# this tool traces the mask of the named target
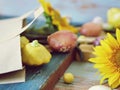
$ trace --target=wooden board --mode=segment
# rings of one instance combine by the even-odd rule
[[[99,84],[99,79],[100,79],[99,75],[96,74],[96,70],[94,69],[93,68],[91,63],[85,62],[80,62],[74,61],[76,62],[73,62],[67,70],[66,72],[70,72],[74,74],[75,78],[74,82],[71,84],[66,84],[63,82],[63,78],[60,79],[60,80],[55,87],[55,89],[53,90],[88,90],[89,87],[93,85]]]
[[[93,68],[93,64],[88,62],[82,62],[74,61],[66,71],[66,72],[70,72],[74,74],[75,78],[74,82],[71,84],[66,84],[63,82],[63,78],[62,77],[56,85],[54,89],[55,90],[88,90],[91,86],[95,85],[99,85],[100,78],[101,78],[99,74],[98,72],[97,74],[97,70]],[[113,89],[116,90],[120,90],[120,88],[116,88],[118,89]],[[108,83],[104,84],[107,85],[107,84]]]
[[[76,54],[72,52],[70,53],[53,53],[53,58],[52,58],[50,63],[48,64],[37,67],[31,67],[27,66],[26,69],[26,81],[25,83],[21,83],[7,84],[0,85],[0,90],[39,90],[37,89],[44,90],[52,90],[54,86],[63,74],[64,72],[68,67],[71,63],[74,57],[74,54]]]

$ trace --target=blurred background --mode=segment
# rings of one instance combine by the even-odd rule
[[[71,22],[75,23],[82,24],[86,22],[90,21],[96,16],[101,16],[106,22],[106,13],[109,8],[114,7],[120,7],[120,0],[48,0],[53,6],[54,7],[59,10],[62,15],[64,16],[68,16],[71,20]],[[23,14],[40,6],[39,2],[37,1],[39,0],[0,0],[0,15],[11,16],[19,16]]]

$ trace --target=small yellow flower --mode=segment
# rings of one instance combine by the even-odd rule
[[[48,13],[49,17],[50,15],[52,19],[52,24],[57,26],[58,28],[58,30],[69,30],[74,33],[77,33],[78,31],[75,27],[71,26],[67,20],[67,18],[66,17],[62,17],[59,12],[60,11],[55,10],[51,5],[50,3],[45,1],[46,0],[39,0],[44,9],[47,15]]]
[[[61,16],[58,11],[53,11],[51,16],[52,18],[52,23],[57,26],[59,30],[69,30],[74,33],[77,33],[78,30],[76,28],[69,24],[66,17],[61,17]]]
[[[58,26],[59,30],[68,30],[74,33],[77,33],[78,31],[76,28],[70,25],[59,24]]]
[[[59,11],[55,10],[54,11],[53,10],[51,14],[52,22],[54,25],[58,25],[61,21],[62,19],[60,15]]]
[[[109,86],[112,86],[110,87],[115,88],[119,86],[120,84],[120,30],[117,29],[116,32],[116,39],[110,34],[108,33],[106,38],[100,42],[102,44],[99,46],[97,46],[94,48],[94,52],[93,53],[97,56],[94,58],[89,59],[89,61],[95,63],[94,67],[98,69],[99,69],[100,72],[103,77],[102,78],[100,83],[102,84],[105,79],[109,80],[108,81]]]
[[[39,0],[39,1],[43,7],[45,11],[48,15],[51,15],[51,12],[54,10],[49,2],[47,2],[44,0]]]

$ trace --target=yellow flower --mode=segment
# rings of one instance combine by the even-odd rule
[[[66,25],[66,26],[62,24],[58,25],[59,30],[68,30],[74,33],[77,33],[78,31],[76,28],[70,25]]]
[[[53,10],[51,14],[52,22],[54,25],[58,25],[61,21],[62,20],[60,14],[57,10],[54,10],[54,12]]]
[[[58,28],[58,30],[69,30],[74,33],[77,33],[78,31],[75,27],[71,26],[67,20],[67,18],[66,17],[62,17],[59,12],[60,11],[55,10],[51,5],[50,3],[45,1],[46,0],[39,0],[44,9],[46,13],[47,14],[51,16],[52,20],[52,24],[57,26]]]
[[[43,7],[45,11],[48,15],[51,15],[51,12],[54,11],[54,10],[49,2],[47,2],[44,0],[39,0],[39,1]]]
[[[69,30],[74,33],[77,33],[78,31],[76,28],[69,24],[66,17],[61,17],[60,13],[58,11],[54,10],[51,15],[52,19],[52,23],[57,26],[59,30]]]
[[[120,84],[120,30],[117,29],[116,32],[116,39],[110,34],[108,33],[106,38],[100,42],[101,44],[100,46],[96,46],[94,49],[94,52],[93,53],[97,56],[94,58],[89,59],[89,61],[95,63],[94,68],[97,68],[100,72],[102,76],[102,78],[100,82],[102,84],[105,79],[109,80],[108,81],[109,86],[112,86],[110,87],[115,88],[119,86]]]

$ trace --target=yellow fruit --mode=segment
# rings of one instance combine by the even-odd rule
[[[63,75],[63,79],[65,83],[69,83],[68,84],[73,82],[74,80],[74,75],[71,73],[66,73]]]
[[[28,65],[39,65],[44,64],[50,62],[51,57],[52,57],[50,53],[44,46],[37,42],[39,41],[35,40],[33,42],[29,43],[23,48],[22,53],[22,57],[23,63],[27,64]]]
[[[110,8],[107,13],[107,15],[108,23],[116,28],[120,28],[120,8]]]
[[[21,36],[20,39],[21,44],[21,48],[23,48],[27,43],[28,45],[29,41],[25,36]]]

